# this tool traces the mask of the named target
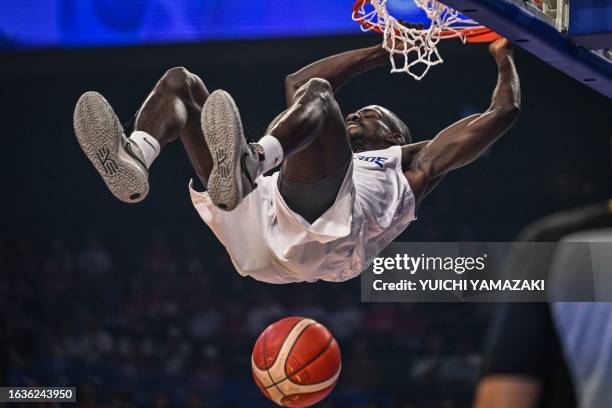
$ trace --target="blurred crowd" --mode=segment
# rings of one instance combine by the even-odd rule
[[[250,354],[256,338],[267,325],[291,314],[317,319],[331,330],[341,346],[343,366],[339,384],[322,407],[429,407],[452,408],[468,406],[480,364],[479,352],[488,317],[483,306],[451,304],[361,304],[358,279],[342,284],[269,285],[238,276],[219,244],[186,237],[173,239],[155,233],[149,239],[113,249],[112,241],[92,237],[70,246],[59,238],[2,240],[1,249],[0,309],[6,311],[3,377],[9,385],[76,385],[80,407],[271,407],[255,386],[250,375]]]

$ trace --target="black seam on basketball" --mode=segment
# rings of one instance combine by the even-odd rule
[[[275,382],[271,375],[269,370],[271,366],[273,366],[277,359],[279,354],[277,354],[275,358],[270,365],[267,364],[266,359],[266,350],[265,346],[266,344],[267,332],[264,332],[262,352],[264,360],[265,368],[266,373],[267,373],[269,378],[272,383],[270,386],[265,386],[264,389],[267,390],[273,386],[285,397],[286,395],[279,389],[277,385],[280,382]],[[281,344],[281,348],[284,343],[287,339],[289,335],[292,331],[300,322],[304,320],[302,317],[301,319],[296,321],[291,327]],[[303,333],[305,329],[301,332]],[[309,327],[310,325],[306,326]]]
[[[295,322],[295,323],[287,333],[281,344],[281,348],[284,343],[287,339],[292,330],[302,321],[306,319],[303,318],[299,318],[301,319]],[[277,359],[279,354],[277,354],[275,358],[270,365],[266,367],[266,370],[269,370],[270,367],[274,365]],[[264,363],[265,361],[265,348],[264,350]],[[292,347],[289,351],[289,354],[293,348],[293,344]],[[311,325],[309,325],[305,327],[309,327]],[[302,332],[303,334],[303,331],[307,329],[305,328]],[[264,335],[264,341],[266,337]],[[296,337],[296,341],[297,343],[297,339]],[[280,348],[279,351],[280,353]]]
[[[336,381],[329,386],[329,387],[322,390],[310,392],[303,392],[286,395],[284,395],[284,398],[291,397],[295,395],[307,395],[312,394],[323,391],[328,390],[333,387],[337,384],[338,379],[336,379]],[[320,382],[318,383],[308,384],[308,386],[321,384],[324,382]],[[301,385],[303,384],[299,384],[293,383],[297,385]],[[287,380],[291,381],[290,379]]]
[[[301,384],[295,382],[291,380],[291,378],[306,368],[323,354],[329,349],[335,338],[331,337],[325,348],[319,353],[299,369],[294,372],[291,376],[287,376],[286,379],[293,383],[297,385],[315,385],[323,383],[329,380],[322,381],[317,383]]]
[[[307,329],[309,327],[315,324],[314,322],[309,324],[299,333],[288,352],[287,356],[289,356],[299,339],[302,335]],[[286,371],[286,360],[283,366],[283,371],[285,375],[282,379],[276,382],[275,383],[272,379],[272,384],[265,389],[267,389],[277,385],[278,384],[284,381],[288,378]],[[290,332],[292,331],[290,331],[283,341],[283,346]],[[298,323],[302,321],[301,319]],[[294,326],[291,330],[293,330]],[[282,344],[281,347],[282,349]]]
[[[275,387],[281,394],[284,399],[285,395],[277,386],[276,386],[269,370],[269,368],[266,363],[266,350],[265,346],[266,344],[267,332],[264,332],[263,342],[262,347],[262,353],[264,360],[264,364],[267,366],[265,370],[270,380]],[[263,388],[267,391],[271,386]],[[279,355],[277,355],[274,361],[276,361],[277,356]],[[295,327],[294,325],[291,330]]]
[[[326,346],[318,353],[292,374],[291,375],[287,375],[285,367],[284,366],[284,371],[286,375],[283,379],[277,382],[273,382],[273,384],[265,388],[267,389],[273,386],[275,386],[286,380],[288,380],[294,384],[299,385],[306,385],[304,384],[299,384],[292,381],[291,377],[295,375],[307,367],[329,349],[334,339],[332,335]],[[291,351],[297,342],[299,338],[306,329],[316,323],[307,326],[298,337],[292,346],[288,355],[290,355]],[[308,386],[312,385],[316,385],[328,381],[326,380],[321,382],[315,383],[311,383],[307,384]]]

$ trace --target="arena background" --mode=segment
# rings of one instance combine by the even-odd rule
[[[328,54],[377,43],[378,37],[359,34],[356,26],[350,35],[313,36],[311,31],[296,37],[196,41],[192,43],[73,49],[60,41],[48,49],[26,50],[7,39],[0,65],[2,159],[0,163],[3,196],[0,232],[0,309],[3,313],[0,352],[2,385],[79,385],[80,407],[158,406],[250,407],[269,406],[250,378],[250,353],[255,340],[268,323],[291,314],[312,317],[327,325],[338,339],[343,355],[343,371],[337,388],[321,407],[469,407],[479,367],[481,348],[492,308],[486,304],[360,304],[358,279],[342,284],[298,284],[273,286],[242,278],[234,271],[225,252],[190,204],[186,183],[194,176],[180,143],[170,145],[156,162],[151,173],[151,193],[143,204],[125,205],[112,198],[81,152],[72,131],[72,111],[78,96],[87,89],[103,92],[124,121],[128,121],[158,78],[170,67],[182,65],[201,76],[211,91],[220,87],[231,92],[240,107],[248,136],[259,138],[270,120],[284,108],[284,76]],[[612,108],[610,101],[517,48],[516,61],[522,84],[523,106],[517,125],[478,162],[447,177],[418,212],[418,218],[399,239],[414,241],[509,241],[528,223],[548,213],[608,198],[610,192],[610,137],[612,133]],[[387,106],[407,121],[417,141],[429,138],[457,119],[488,107],[497,72],[485,47],[444,43],[440,49],[446,61],[420,82],[382,68],[356,79],[337,95],[344,113],[373,102]],[[295,24],[309,24],[296,18]]]

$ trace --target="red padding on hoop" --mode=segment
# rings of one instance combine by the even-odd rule
[[[353,12],[355,13],[359,11],[361,9],[362,5],[369,1],[370,0],[356,0],[353,5]]]
[[[479,43],[492,42],[502,37],[490,29],[486,27],[482,27],[467,28],[459,31],[465,36],[466,42],[471,43]],[[444,39],[452,38],[456,38],[456,33],[450,30],[441,33],[441,38]]]
[[[489,43],[494,41],[500,38],[502,38],[502,36],[490,30],[486,32],[470,35],[466,37],[466,41],[469,43]]]
[[[359,11],[364,4],[369,3],[369,0],[356,0],[353,5],[353,16],[360,25],[367,29],[371,29],[377,33],[382,34],[383,32],[380,27],[375,24],[370,23],[362,19],[357,19]]]

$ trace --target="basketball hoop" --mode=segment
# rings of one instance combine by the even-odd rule
[[[438,42],[442,39],[458,38],[464,43],[490,42],[501,37],[475,21],[462,15],[457,11],[435,0],[414,0],[416,6],[423,10],[431,23],[429,27],[424,27],[399,20],[393,17],[387,10],[387,0],[358,0],[354,3],[352,18],[361,25],[362,31],[374,31],[383,35],[383,48],[389,52],[392,66],[391,73],[404,72],[419,80],[425,76],[431,67],[444,62],[437,49]],[[425,66],[419,74],[415,69],[419,66]],[[395,57],[399,57],[403,64],[398,65]]]

